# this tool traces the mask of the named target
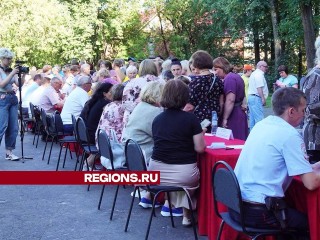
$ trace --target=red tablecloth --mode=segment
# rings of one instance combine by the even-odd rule
[[[311,191],[305,188],[300,178],[294,178],[292,183],[286,193],[286,200],[288,204],[292,207],[301,211],[308,215],[310,235],[310,240],[320,240],[320,229],[319,225],[320,219],[320,190],[319,188],[313,191]]]
[[[209,239],[216,239],[221,221],[214,213],[213,199],[212,186],[211,181],[212,169],[214,165],[217,161],[222,160],[226,161],[230,166],[234,168],[235,166],[241,151],[240,149],[224,150],[226,149],[217,149],[213,150],[207,148],[205,153],[199,155],[198,161],[199,165],[200,173],[200,192],[199,196],[197,210],[198,208],[198,217],[199,235],[207,235]],[[239,140],[227,140],[219,138],[212,136],[205,136],[206,144],[209,145],[213,142],[225,142],[226,145],[243,145],[245,141]],[[222,239],[228,240],[237,239],[238,233],[226,225],[225,225],[224,229],[221,240]]]
[[[213,166],[217,161],[222,160],[226,161],[230,166],[234,168],[241,151],[240,149],[227,150],[223,149],[216,150],[206,149],[205,153],[199,155],[198,162],[201,176],[200,179],[200,192],[198,202],[198,217],[199,235],[207,235],[209,239],[216,239],[221,221],[214,213],[213,198],[211,180],[212,170]],[[313,191],[311,191],[305,188],[299,177],[295,177],[293,181],[286,193],[286,200],[289,205],[307,214],[308,216],[310,228],[310,234],[311,240],[320,240],[320,229],[319,225],[320,217],[320,189]],[[246,239],[227,225],[225,225],[221,238],[225,240]],[[216,137],[206,136],[205,138],[207,146],[214,142],[224,142],[228,145],[240,145],[245,143],[241,140],[226,140]],[[271,237],[266,239],[272,239]]]

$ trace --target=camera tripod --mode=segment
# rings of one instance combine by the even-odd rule
[[[23,143],[24,139],[24,127],[23,120],[22,103],[22,84],[21,73],[19,69],[18,78],[19,86],[18,84],[19,90],[19,102],[20,124],[20,130],[21,148],[21,154],[20,161],[21,159],[23,164],[24,163],[26,159],[27,160],[33,159],[33,157],[25,157],[24,154],[24,147]]]

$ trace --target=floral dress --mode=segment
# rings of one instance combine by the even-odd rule
[[[97,129],[96,136],[96,143],[98,142],[97,139],[97,134],[99,129],[105,130],[108,135],[109,135],[111,129],[113,129],[116,133],[119,142],[121,141],[121,137],[123,128],[123,123],[124,109],[121,102],[119,101],[115,101],[106,105],[101,116]]]
[[[194,114],[199,118],[200,122],[206,119],[211,120],[212,115],[212,111],[220,112],[220,97],[224,92],[223,82],[216,76],[213,86],[210,91],[210,88],[214,79],[214,74],[207,75],[191,76],[192,81],[189,85],[190,93],[189,99],[189,103],[195,107]]]
[[[159,81],[165,84],[165,81],[153,75],[146,75],[146,76],[138,78],[133,79],[129,82],[126,85],[124,89],[123,94],[122,103],[125,110],[123,121],[124,122],[124,126],[126,126],[129,117],[133,110],[140,101],[139,96],[141,89],[145,86],[147,82],[155,81]]]

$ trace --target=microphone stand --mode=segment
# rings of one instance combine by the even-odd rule
[[[18,84],[19,90],[19,104],[20,122],[20,130],[21,148],[21,155],[20,159],[22,160],[22,163],[24,163],[26,159],[27,160],[33,159],[33,157],[25,157],[24,154],[24,145],[23,147],[24,133],[23,117],[22,110],[22,82],[20,70],[18,74],[18,78],[19,86]]]

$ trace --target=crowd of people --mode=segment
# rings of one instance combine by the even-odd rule
[[[304,160],[301,136],[292,130],[300,124],[304,117],[303,110],[307,108],[303,135],[307,151],[320,151],[320,93],[319,89],[320,65],[320,37],[316,42],[316,54],[318,59],[315,68],[309,72],[302,87],[303,91],[298,90],[298,81],[294,76],[289,74],[287,66],[280,65],[278,69],[280,77],[274,84],[275,93],[272,100],[275,116],[264,119],[263,109],[269,94],[268,86],[265,76],[268,70],[268,63],[260,60],[253,71],[253,65],[243,65],[243,74],[234,73],[232,64],[224,57],[213,58],[208,52],[201,50],[195,51],[188,61],[171,58],[164,60],[159,57],[144,60],[139,64],[134,57],[128,57],[127,65],[123,59],[115,59],[112,63],[103,59],[98,62],[96,70],[85,62],[72,62],[61,67],[46,65],[37,70],[32,68],[30,72],[31,78],[26,80],[23,73],[21,84],[23,114],[30,114],[29,103],[37,106],[49,114],[60,111],[65,133],[70,133],[74,130],[71,116],[82,117],[88,129],[90,143],[96,144],[98,130],[103,129],[109,134],[111,130],[115,132],[118,141],[124,143],[128,139],[134,139],[141,147],[145,157],[146,164],[150,170],[161,170],[161,185],[178,185],[185,188],[186,194],[175,194],[171,197],[174,216],[183,216],[183,224],[187,226],[191,225],[187,194],[192,200],[192,207],[196,206],[195,190],[199,187],[199,170],[197,166],[197,153],[201,153],[205,150],[204,133],[211,131],[211,126],[203,129],[200,124],[204,119],[211,120],[213,110],[218,113],[220,127],[231,129],[235,138],[247,140],[237,165],[236,172],[246,200],[260,203],[267,192],[259,196],[251,196],[251,190],[247,190],[248,180],[251,189],[261,175],[257,171],[253,176],[243,174],[243,169],[248,170],[248,162],[254,173],[256,160],[252,159],[265,151],[264,163],[269,161],[267,156],[274,157],[268,149],[269,145],[260,141],[270,142],[272,138],[283,150],[279,149],[279,158],[287,164],[279,163],[272,168],[261,165],[262,170],[271,174],[265,177],[262,182],[268,182],[274,171],[281,167],[283,172],[276,187],[282,186],[289,176],[309,174],[313,170]],[[18,68],[9,69],[14,54],[8,49],[0,48],[1,65],[0,74],[0,141],[5,134],[6,160],[20,160],[12,153],[18,132],[18,99],[16,95]],[[302,177],[303,181],[310,189],[320,185],[318,175],[312,180],[317,182],[310,185],[310,177]],[[152,206],[150,196],[147,192],[141,200],[140,205],[147,208]],[[169,216],[168,202],[164,202],[161,213],[164,216]],[[300,163],[302,171],[289,167],[296,163],[291,156],[296,154],[295,159]],[[87,162],[90,168],[94,167],[94,156],[90,156]],[[280,135],[283,141],[276,141],[275,136]],[[283,190],[274,193],[282,195]],[[288,155],[284,150],[290,149]]]

